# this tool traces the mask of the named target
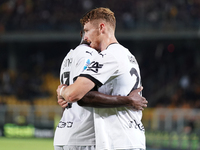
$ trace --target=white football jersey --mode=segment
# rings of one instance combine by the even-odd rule
[[[108,48],[100,53],[88,67],[80,76],[86,77],[93,81],[99,87],[98,91],[105,94],[112,95],[116,95],[127,96],[132,90],[137,88],[141,86],[141,79],[139,67],[137,62],[134,56],[125,48],[119,44],[115,43],[108,46]],[[128,149],[139,148],[146,149],[145,132],[144,127],[141,121],[142,117],[142,111],[138,111],[132,108],[124,107],[120,107],[118,108],[94,108],[95,127],[96,141],[96,149],[100,150],[107,149],[111,150],[120,149]]]
[[[82,146],[95,145],[94,121],[93,114],[93,108],[89,107],[81,107],[75,102],[76,103],[72,103],[71,108],[65,108],[63,115],[56,129],[54,139],[54,145],[73,145]],[[62,84],[66,84],[68,85],[73,84],[74,81],[77,76],[85,69],[86,69],[89,64],[92,60],[93,57],[98,54],[97,51],[91,48],[85,44],[80,44],[76,49],[72,50],[69,51],[69,52],[64,59],[61,66],[60,75],[60,81]]]

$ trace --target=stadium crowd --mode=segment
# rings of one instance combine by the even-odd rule
[[[155,53],[148,53],[148,55],[144,55],[143,61],[141,63],[141,68],[144,86],[147,90],[145,94],[149,96],[146,97],[152,98],[152,102],[150,102],[153,107],[158,107],[181,108],[200,108],[200,73],[199,68],[200,64],[199,57],[200,59],[199,45],[195,45],[194,43],[186,44],[182,44],[182,46],[178,46],[178,43],[174,42],[174,51],[170,51],[169,47],[173,44],[166,46],[158,44],[157,49],[156,47]]]
[[[45,31],[49,32],[54,31],[80,31],[79,18],[89,10],[95,7],[108,7],[115,12],[117,20],[117,31],[122,30],[138,30],[147,31],[154,30],[165,31],[190,30],[199,29],[200,25],[200,0],[161,0],[163,1],[155,0],[100,0],[102,1],[95,0],[48,0],[0,0],[0,33],[9,32],[18,32]],[[200,108],[200,89],[199,57],[199,45],[183,41],[183,45],[179,43],[172,44],[168,43],[168,45],[158,42],[155,46],[151,48],[146,43],[146,47],[142,47],[143,43],[139,43],[139,49],[140,53],[136,56],[139,62],[141,68],[144,87],[149,90],[144,91],[144,95],[149,100],[157,99],[149,103],[150,107],[160,106],[171,107],[189,107]],[[58,78],[59,67],[61,62],[56,61],[56,58],[53,53],[48,59],[39,54],[35,53],[37,59],[33,60],[31,56],[29,63],[25,62],[17,72],[10,71],[6,63],[8,56],[0,55],[0,95],[10,95],[15,94],[20,99],[31,99],[34,97],[48,96],[49,92],[40,89],[44,82],[44,72],[52,74]],[[57,60],[64,59],[59,57]],[[167,86],[170,90],[166,91]],[[151,53],[147,51],[151,49]],[[148,55],[143,54],[148,53]]]
[[[0,0],[0,34],[15,32],[21,33],[26,32],[58,32],[71,31],[74,33],[78,33],[80,29],[79,19],[88,11],[95,7],[108,7],[115,12],[117,23],[117,31],[166,31],[187,31],[191,30],[200,31],[200,0],[109,0],[16,0]],[[178,108],[185,108],[200,109],[200,47],[199,38],[185,37],[181,39],[171,38],[161,39],[157,38],[153,39],[130,39],[126,41],[120,41],[135,55],[140,67],[142,79],[142,84],[144,88],[142,92],[144,97],[148,100],[148,108]],[[0,38],[0,106],[20,104],[29,106],[57,105],[56,93],[56,89],[59,83],[59,71],[61,63],[67,51],[73,48],[73,44],[79,44],[74,41],[54,41],[26,42],[22,41],[18,42],[2,42]],[[183,133],[193,132],[192,133],[198,134],[198,144],[199,140],[200,131],[198,127],[199,122],[199,118],[193,119],[193,118],[186,121]],[[12,51],[14,51],[16,61],[15,68],[11,67],[13,58]],[[151,141],[156,138],[154,130],[152,136],[146,141]],[[147,122],[152,113],[146,113]],[[171,143],[177,140],[173,134]],[[161,139],[159,136],[158,140],[153,140],[153,144]],[[163,133],[158,132],[158,136]],[[146,127],[147,131],[151,128]]]
[[[174,50],[169,49],[173,44],[167,45],[164,43],[155,44],[155,46],[149,46],[148,44],[142,45],[143,41],[138,43],[141,47],[137,50],[131,42],[127,43],[126,46],[130,48],[138,60],[141,69],[142,81],[144,88],[143,95],[148,99],[150,107],[195,108],[200,108],[200,70],[199,72],[200,61],[199,44],[195,44],[195,42],[174,41]],[[40,50],[34,51],[35,47],[31,52],[31,49],[24,51],[23,57],[21,53],[16,53],[17,57],[25,58],[21,63],[19,62],[15,71],[9,70],[6,57],[1,57],[0,62],[0,95],[16,95],[19,100],[34,100],[34,98],[43,97],[47,97],[53,95],[59,83],[59,70],[61,61],[66,53],[66,47],[60,44],[59,51],[59,55],[55,55],[55,47],[46,43],[46,45],[50,45],[44,50]],[[49,74],[53,75],[57,81],[54,85],[53,78],[48,79],[45,77]],[[44,87],[48,86],[46,82],[50,85],[52,91],[51,91]],[[18,49],[16,50],[19,52],[22,50]],[[154,43],[158,43],[158,41],[154,41]],[[27,46],[32,48],[32,45]]]
[[[111,0],[100,0],[102,1],[94,0],[95,1],[89,0],[50,0],[0,0],[0,32],[17,31],[56,31],[75,30],[79,29],[79,18],[89,10],[95,7],[101,7],[99,6],[108,7],[114,11],[117,19],[117,24],[118,30],[135,29],[143,29],[174,30],[187,29],[185,30],[194,29],[198,29],[200,25],[200,0],[161,0],[163,1],[155,0]]]

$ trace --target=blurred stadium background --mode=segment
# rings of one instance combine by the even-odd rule
[[[115,13],[117,21],[117,26],[116,35],[119,42],[127,47],[136,57],[140,66],[144,90],[143,94],[149,102],[148,107],[144,111],[143,122],[146,129],[147,145],[147,150],[160,149],[174,150],[183,149],[187,150],[191,149],[196,150],[200,149],[200,38],[200,0],[124,0],[80,0],[1,0],[0,3],[0,141],[2,137],[11,138],[53,138],[54,130],[61,116],[62,110],[57,104],[56,97],[56,89],[59,83],[59,71],[62,60],[66,54],[71,48],[75,48],[80,42],[79,32],[81,28],[79,20],[85,13],[93,8],[102,6],[110,8]]]

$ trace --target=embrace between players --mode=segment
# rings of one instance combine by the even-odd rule
[[[81,44],[74,49],[71,49],[64,59],[61,66],[60,73],[60,79],[61,85],[58,86],[57,91],[58,104],[65,109],[61,119],[56,129],[54,139],[54,149],[57,150],[114,150],[118,149],[129,150],[146,150],[145,130],[141,121],[143,108],[147,106],[147,101],[141,94],[142,89],[140,72],[138,64],[135,58],[126,47],[119,44],[115,36],[115,32],[116,22],[114,14],[110,9],[101,7],[92,10],[85,15],[83,17],[80,21],[83,26],[83,34]]]

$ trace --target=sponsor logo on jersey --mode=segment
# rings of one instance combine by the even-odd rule
[[[86,51],[86,53],[89,53],[92,57],[92,54],[93,52]]]
[[[135,129],[140,129],[138,130],[144,131],[145,129],[142,123],[141,122],[139,123],[138,124],[136,120],[132,120],[134,121],[130,121],[129,124],[129,128],[131,128],[135,127]]]
[[[100,54],[98,55],[101,55],[102,57],[107,54],[98,53]]]
[[[91,62],[87,69],[87,71],[92,71],[96,73],[98,73],[98,71],[101,67],[102,69],[103,64],[101,64],[98,62],[92,61],[94,62]]]
[[[60,128],[65,128],[63,127],[71,128],[73,124],[74,123],[70,121],[66,122],[60,121],[57,127]]]
[[[84,66],[83,70],[86,70],[90,63],[90,59],[89,58],[86,62],[85,66]]]

